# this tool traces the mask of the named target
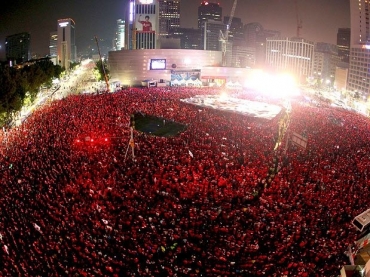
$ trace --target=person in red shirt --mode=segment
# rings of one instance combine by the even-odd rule
[[[151,18],[147,15],[146,17],[145,15],[145,21],[142,21],[141,18],[142,15],[140,15],[138,19],[138,22],[142,24],[142,31],[147,32],[152,31],[152,23],[148,20]]]

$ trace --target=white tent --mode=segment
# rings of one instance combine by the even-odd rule
[[[174,79],[176,80],[171,81],[171,85],[175,85],[175,86],[179,85],[179,83],[178,79]]]

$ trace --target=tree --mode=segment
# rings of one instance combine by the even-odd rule
[[[79,65],[80,65],[80,62],[71,62],[70,65],[70,70],[72,70]]]
[[[16,112],[20,111],[25,103],[30,104],[35,100],[42,85],[51,85],[52,79],[60,76],[62,72],[62,68],[58,65],[56,66],[48,59],[40,59],[42,60],[35,61],[29,65],[25,65],[19,69],[17,69],[4,65],[0,66],[0,126],[5,124]]]
[[[101,60],[100,60],[96,62],[96,64],[95,68],[94,68],[96,72],[98,82],[99,81],[105,81],[104,71],[105,70],[105,73],[109,81],[109,71],[107,65],[107,64],[104,60],[103,64]],[[104,70],[102,69],[104,68]]]
[[[0,124],[3,125],[8,122],[12,115],[16,112],[20,110],[22,106],[24,97],[24,92],[21,87],[17,81],[17,72],[14,68],[6,67],[5,68],[1,67],[0,70]]]

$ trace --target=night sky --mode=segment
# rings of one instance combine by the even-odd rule
[[[127,0],[90,0],[86,1],[78,0],[10,0],[2,3],[0,11],[0,60],[5,59],[5,52],[4,45],[6,36],[22,32],[30,32],[32,52],[41,55],[48,55],[49,33],[57,29],[57,19],[70,17],[76,22],[76,42],[78,50],[84,48],[93,42],[95,34],[100,38],[113,39],[117,19],[124,18],[127,8]],[[336,37],[337,29],[341,27],[350,27],[349,0],[298,0],[299,15],[303,22],[302,37],[315,42],[323,42],[336,43]],[[242,18],[243,23],[258,22],[266,29],[279,30],[284,37],[293,37],[296,32],[296,12],[294,0],[238,0],[235,16]],[[201,0],[182,0],[181,8],[182,14],[181,23],[182,27],[197,27],[197,9]],[[223,9],[223,16],[229,16],[233,0],[220,0],[219,2]]]

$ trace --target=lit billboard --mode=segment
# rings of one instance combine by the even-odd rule
[[[155,2],[157,1],[151,0],[137,0],[134,8],[135,18],[135,22],[136,32],[143,33],[154,33],[158,32],[157,28],[158,24],[158,6]]]
[[[161,70],[166,69],[166,59],[151,59],[150,62],[150,70]]]
[[[155,24],[154,15],[144,14],[145,15],[139,14],[141,15],[137,15],[137,31],[146,33],[155,32]]]

